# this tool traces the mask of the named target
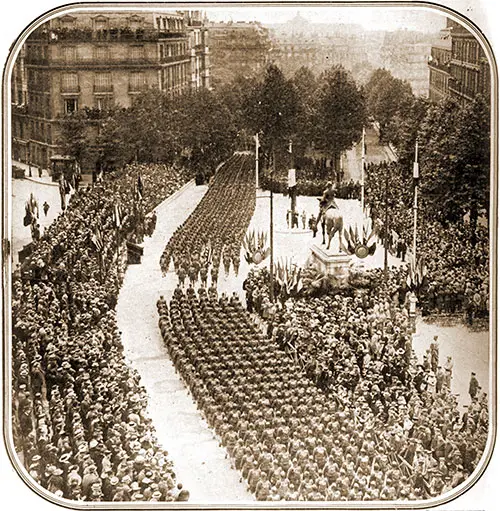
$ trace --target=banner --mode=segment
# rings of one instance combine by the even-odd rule
[[[289,169],[288,174],[288,188],[292,188],[292,187],[296,186],[296,173],[295,169]]]

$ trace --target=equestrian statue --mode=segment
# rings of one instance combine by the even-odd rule
[[[321,221],[323,239],[321,244],[325,244],[325,231],[328,236],[328,243],[326,249],[329,251],[332,239],[338,231],[339,235],[339,248],[342,244],[343,218],[335,201],[335,190],[332,182],[329,182],[327,187],[324,191],[321,199],[318,199],[320,210],[317,219],[317,225]]]

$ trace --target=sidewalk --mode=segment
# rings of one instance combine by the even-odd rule
[[[24,170],[25,175],[24,179],[26,179],[37,183],[55,186],[58,186],[58,183],[52,181],[49,171],[46,169],[42,169],[42,177],[39,176],[39,171],[35,166],[31,165],[31,177],[30,174],[30,166],[27,164],[18,161],[12,160],[12,165],[20,168]]]

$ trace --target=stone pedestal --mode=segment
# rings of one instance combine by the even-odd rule
[[[327,251],[325,247],[314,243],[311,248],[311,254],[309,258],[309,263],[315,266],[319,270],[328,275],[333,275],[340,277],[347,278],[349,271],[353,264],[352,256],[344,253],[336,253],[331,249]]]

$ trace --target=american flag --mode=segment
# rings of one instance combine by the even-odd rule
[[[101,253],[103,251],[104,247],[103,237],[102,234],[101,229],[97,226],[91,236],[91,240],[97,252]]]
[[[113,220],[116,228],[118,228],[121,226],[122,218],[123,218],[121,206],[119,204],[115,204],[113,210]]]
[[[137,180],[136,192],[139,200],[141,200],[143,196],[143,189],[144,189],[142,180],[141,175],[142,174],[139,174]]]

